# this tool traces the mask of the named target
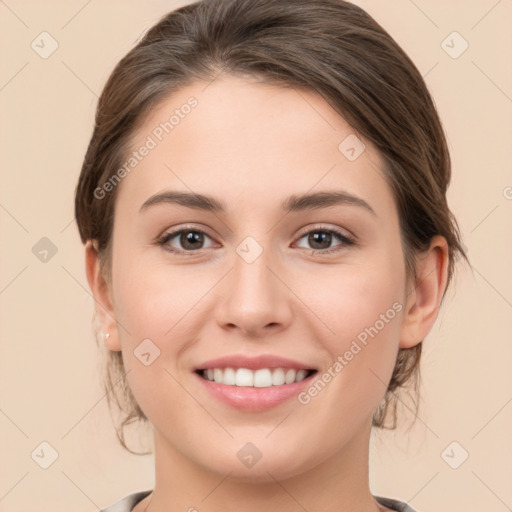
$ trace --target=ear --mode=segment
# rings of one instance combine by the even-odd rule
[[[88,282],[92,292],[95,302],[96,311],[101,327],[103,333],[109,333],[109,338],[104,340],[106,347],[113,351],[120,351],[121,349],[118,330],[112,302],[111,288],[109,284],[102,275],[100,269],[100,261],[98,255],[96,240],[87,240],[85,247],[86,273]]]
[[[413,289],[407,292],[406,306],[403,318],[399,348],[410,348],[422,342],[430,331],[438,315],[441,302],[447,283],[448,261],[448,246],[445,238],[441,236],[434,236],[429,249],[418,256],[416,265],[417,279]]]

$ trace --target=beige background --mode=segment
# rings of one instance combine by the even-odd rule
[[[85,278],[83,250],[73,218],[73,192],[92,127],[96,98],[115,64],[159,17],[181,3],[169,1],[0,1],[2,49],[0,88],[2,184],[0,202],[2,261],[0,280],[1,317],[0,390],[0,512],[98,510],[132,492],[153,487],[153,457],[128,455],[117,443],[100,382],[98,353],[91,331],[93,304]],[[458,219],[474,270],[461,267],[434,329],[424,343],[422,405],[413,430],[382,433],[371,440],[371,492],[402,499],[420,512],[461,511],[503,512],[512,508],[512,373],[510,369],[512,358],[512,184],[511,161],[512,131],[512,0],[479,0],[361,0],[357,3],[368,10],[404,48],[424,75],[440,111],[452,152],[454,176],[448,199]],[[42,31],[48,31],[60,47],[45,60],[31,48],[31,43]],[[440,45],[455,30],[470,44],[468,50],[453,60]],[[45,440],[58,452],[58,459],[47,469],[42,469],[30,455]],[[31,251],[42,237],[48,237],[59,251],[44,264]],[[455,470],[446,463],[459,461],[465,449],[470,457]],[[460,444],[446,456],[444,449],[454,441]],[[411,416],[404,407],[404,420]]]

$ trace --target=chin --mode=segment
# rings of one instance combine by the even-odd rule
[[[223,477],[229,475],[228,479],[235,482],[244,483],[270,483],[275,484],[275,480],[282,481],[297,476],[311,469],[315,466],[317,461],[312,461],[308,464],[306,460],[298,461],[296,450],[288,454],[277,457],[275,453],[271,453],[266,456],[262,453],[261,458],[250,460],[250,456],[245,459],[243,451],[239,457],[236,453],[234,457],[224,455],[215,459],[215,464],[208,463],[213,459],[204,462],[205,469],[218,474]]]

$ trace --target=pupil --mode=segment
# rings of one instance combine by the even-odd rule
[[[197,246],[194,246],[194,242],[202,242],[201,238],[202,234],[197,232],[191,231],[183,233],[182,232],[181,240],[180,240],[184,248],[197,248]]]
[[[329,248],[331,240],[332,235],[330,233],[324,232],[318,232],[310,235],[309,239],[312,244],[314,248]],[[319,247],[314,247],[314,243],[319,243],[319,241],[321,246]],[[323,244],[323,246],[321,242],[325,242]]]

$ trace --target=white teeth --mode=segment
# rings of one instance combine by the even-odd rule
[[[296,376],[296,372],[294,369],[290,369],[286,372],[285,377],[285,383],[288,384],[293,383],[295,380]]]
[[[306,377],[307,373],[307,371],[305,370],[299,370],[297,373],[295,380],[297,381],[301,381],[302,380]]]
[[[251,370],[243,368],[239,368],[236,372],[236,379],[235,386],[241,386],[246,387],[253,386],[254,380],[254,374]],[[223,370],[218,370],[221,371]]]
[[[235,370],[232,368],[227,368],[225,369],[224,369],[222,381],[224,384],[231,385],[236,385],[236,377]]]
[[[282,368],[272,369],[267,368],[259,369],[254,371],[246,368],[240,368],[236,369],[230,367],[226,368],[210,368],[202,372],[203,377],[220,384],[244,387],[268,387],[299,382],[305,379],[308,374],[307,370],[300,370],[290,369],[286,370]]]
[[[272,376],[272,385],[281,385],[285,383],[285,375],[283,369],[279,368],[273,371]]]
[[[268,387],[272,386],[272,375],[270,369],[258,369],[254,374],[254,387]]]
[[[222,383],[223,381],[223,373],[222,369],[216,368],[213,370],[214,381],[218,383]]]

